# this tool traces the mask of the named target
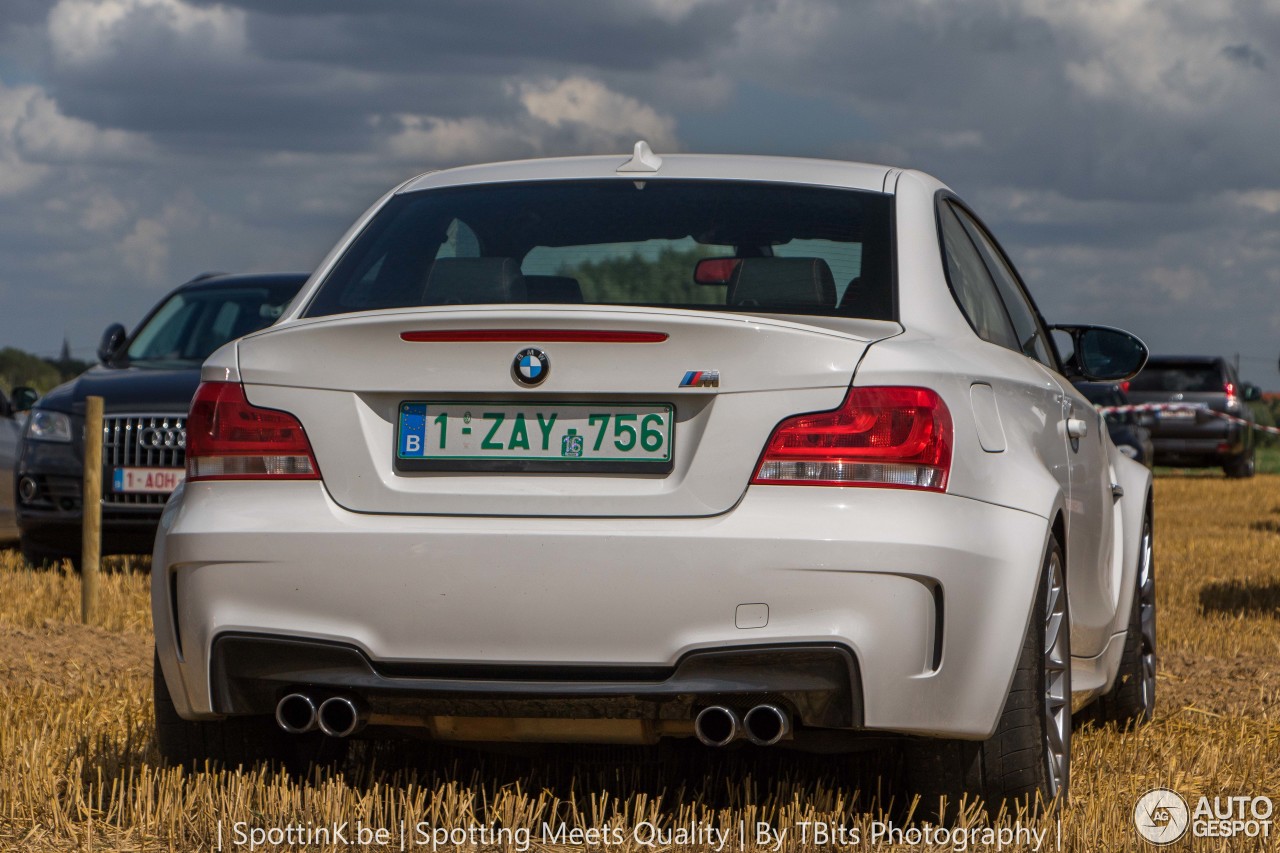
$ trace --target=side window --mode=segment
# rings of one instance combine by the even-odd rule
[[[954,294],[974,331],[984,340],[1021,352],[1015,333],[999,297],[996,287],[978,251],[949,204],[941,204],[939,211],[947,276]]]
[[[1059,369],[1046,333],[1038,319],[1036,311],[1021,285],[1019,279],[992,237],[963,209],[957,208],[955,212],[978,248],[989,270],[1007,310],[1018,340],[1017,349],[1055,371]]]

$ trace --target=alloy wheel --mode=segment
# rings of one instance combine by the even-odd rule
[[[1044,678],[1043,690],[1045,714],[1045,756],[1048,772],[1049,791],[1052,797],[1067,788],[1069,776],[1071,717],[1069,682],[1069,630],[1066,589],[1061,556],[1055,551],[1051,556],[1045,574],[1045,611],[1043,666]]]
[[[1142,703],[1145,715],[1148,719],[1154,714],[1156,679],[1156,608],[1153,563],[1152,529],[1149,517],[1144,523],[1142,536],[1139,573],[1138,601],[1142,644],[1141,656],[1142,662]]]

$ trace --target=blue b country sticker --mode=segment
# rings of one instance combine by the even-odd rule
[[[416,404],[406,403],[401,406],[400,417],[400,444],[397,452],[401,458],[412,457],[420,457],[425,455],[426,439],[426,404]]]

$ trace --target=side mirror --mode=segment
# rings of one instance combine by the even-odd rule
[[[101,363],[108,364],[114,360],[125,343],[127,336],[126,328],[120,323],[113,323],[106,328],[101,339],[97,353],[98,358]]]
[[[28,411],[32,408],[39,397],[38,393],[35,389],[25,386],[20,386],[13,389],[11,403],[11,407],[14,412],[21,412]]]
[[[1244,402],[1255,402],[1261,399],[1262,393],[1261,388],[1253,383],[1245,382],[1242,388]]]
[[[1066,366],[1069,373],[1091,381],[1120,381],[1131,378],[1139,372],[1147,361],[1149,350],[1139,338],[1127,332],[1109,327],[1085,325],[1056,325],[1051,328],[1069,335],[1073,345],[1073,351]]]

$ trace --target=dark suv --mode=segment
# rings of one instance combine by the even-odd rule
[[[1112,411],[1105,414],[1105,419],[1111,439],[1122,454],[1151,468],[1153,464],[1154,448],[1148,426],[1153,418],[1150,414],[1128,411]],[[1131,402],[1123,386],[1129,383],[1075,381],[1074,385],[1090,402],[1099,407],[1124,407]]]
[[[1255,469],[1255,442],[1251,410],[1246,404],[1260,398],[1257,386],[1241,382],[1233,365],[1221,357],[1193,356],[1153,356],[1129,386],[1129,398],[1134,403],[1186,404],[1185,408],[1163,409],[1156,412],[1150,426],[1157,464],[1190,467],[1221,466],[1228,477],[1252,477]],[[1249,423],[1235,423],[1213,413],[1220,413],[1243,419]]]
[[[105,332],[98,354],[101,363],[42,397],[28,414],[15,475],[17,518],[24,556],[34,564],[70,557],[75,560],[80,553],[81,529],[85,397],[95,395],[104,397],[102,536],[102,553],[143,553],[151,550],[160,513],[171,491],[185,478],[185,420],[206,357],[227,342],[272,324],[308,278],[306,274],[203,275],[177,288],[156,306],[130,337],[122,325],[113,323]]]

